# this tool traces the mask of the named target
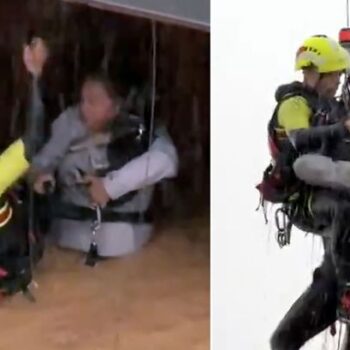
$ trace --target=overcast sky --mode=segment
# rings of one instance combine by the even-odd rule
[[[303,0],[286,1],[270,0],[254,1],[212,0],[211,18],[212,22],[212,202],[212,340],[215,350],[269,350],[269,336],[291,304],[310,283],[313,269],[320,262],[322,251],[320,242],[297,231],[293,232],[291,247],[280,250],[269,227],[265,226],[262,214],[254,211],[258,202],[258,193],[254,188],[269,160],[266,143],[266,125],[275,104],[274,91],[278,85],[301,77],[293,71],[295,51],[304,38],[314,34],[326,34],[337,38],[339,29],[346,26],[346,1]],[[320,344],[324,344],[326,335],[322,335],[312,343],[307,345],[305,349],[321,349]],[[336,349],[336,341],[328,335],[327,345],[324,349]]]

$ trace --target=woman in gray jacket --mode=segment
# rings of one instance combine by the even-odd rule
[[[154,185],[161,180],[176,176],[178,168],[178,158],[176,149],[164,127],[156,127],[154,133],[150,138],[140,118],[133,116],[123,116],[120,112],[120,99],[112,83],[104,75],[96,74],[88,77],[83,84],[81,92],[81,100],[79,104],[64,111],[54,122],[49,140],[32,162],[32,173],[35,191],[44,194],[46,183],[56,185],[58,193],[54,203],[54,218],[51,228],[51,232],[59,246],[87,252],[93,248],[100,257],[115,257],[135,252],[149,240],[152,230],[152,226],[148,211],[151,202]]]

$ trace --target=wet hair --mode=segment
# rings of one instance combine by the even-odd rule
[[[121,103],[121,97],[119,93],[119,90],[117,86],[108,75],[103,72],[94,72],[87,75],[83,81],[83,85],[87,83],[97,83],[102,85],[106,92],[109,97],[117,103]]]
[[[33,39],[37,38],[41,38],[45,42],[47,47],[50,51],[52,56],[55,56],[59,50],[59,31],[58,33],[59,28],[56,21],[52,19],[48,19],[46,20],[38,20],[34,22],[36,23],[31,23],[31,25],[28,29],[25,35],[25,44],[29,45],[32,43]]]

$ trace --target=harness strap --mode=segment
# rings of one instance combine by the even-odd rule
[[[54,217],[65,219],[81,221],[94,221],[96,218],[96,211],[91,208],[79,206],[68,203],[64,203],[60,202],[53,210]],[[140,212],[116,212],[111,210],[107,208],[101,209],[101,222],[113,222],[142,223],[151,223],[153,220],[153,218],[150,211]]]
[[[259,211],[261,207],[263,212],[265,223],[266,224],[268,224],[268,219],[267,215],[266,202],[264,199],[263,195],[261,193],[260,195],[259,202],[257,207],[256,210],[257,211]]]
[[[101,225],[101,210],[100,206],[96,206],[95,211],[96,216],[95,219],[92,224],[92,238],[89,251],[87,255],[85,264],[92,267],[96,264],[99,258],[97,242],[96,241],[96,235]]]

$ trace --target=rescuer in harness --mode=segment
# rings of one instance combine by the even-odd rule
[[[324,36],[315,36],[306,40],[298,52],[296,58],[296,69],[303,69],[304,83],[295,83],[279,88],[277,95],[278,105],[269,124],[269,133],[274,161],[265,173],[263,182],[258,186],[265,200],[282,204],[289,216],[291,223],[302,229],[323,235],[326,243],[328,242],[326,233],[345,233],[347,221],[344,216],[349,204],[347,196],[335,191],[329,191],[318,188],[307,186],[297,178],[293,170],[293,164],[303,153],[318,152],[334,158],[341,148],[348,147],[345,140],[349,135],[349,125],[344,104],[335,100],[334,96],[338,87],[341,74],[349,68],[349,55],[338,43]],[[336,321],[337,317],[345,321],[349,319],[348,310],[344,310],[343,295],[339,292],[344,290],[339,287],[347,270],[341,267],[336,270],[333,264],[334,250],[330,244],[326,244],[324,261],[320,268],[315,271],[313,283],[293,305],[275,332],[271,340],[272,349],[298,349],[308,340]]]
[[[33,156],[40,146],[43,140],[42,131],[45,115],[39,83],[44,65],[48,57],[48,51],[43,39],[34,38],[24,47],[23,60],[27,70],[31,76],[32,82],[25,131],[24,136],[16,140],[0,155],[0,273],[0,294],[5,295],[12,295],[21,290],[30,296],[28,287],[32,279],[32,267],[41,257],[43,253],[43,243],[38,234],[29,224],[30,209],[26,198],[23,202],[19,201],[13,190],[9,193],[12,186],[26,174]],[[34,222],[36,218],[31,218]]]
[[[296,56],[296,70],[303,70],[304,79],[303,83],[297,82],[280,86],[276,92],[277,105],[268,126],[269,143],[272,161],[265,171],[263,180],[258,186],[263,201],[283,204],[282,208],[277,212],[282,211],[290,220],[289,224],[279,229],[281,238],[280,245],[289,244],[289,233],[292,223],[303,230],[315,232],[322,232],[325,227],[329,226],[329,220],[338,204],[338,197],[333,201],[328,198],[329,193],[324,194],[320,192],[315,196],[315,190],[296,177],[292,164],[297,164],[304,154],[311,152],[324,153],[331,157],[338,156],[344,144],[344,140],[350,136],[350,122],[347,118],[347,111],[342,101],[337,101],[334,96],[338,88],[341,76],[347,68],[349,63],[349,56],[346,50],[333,40],[323,36],[315,36],[306,40],[299,49]]]
[[[350,190],[350,176],[349,147],[345,144],[349,142],[349,138],[344,142],[332,144],[324,148],[322,153],[310,153],[300,156],[293,165],[294,172],[299,179],[311,185],[338,190],[345,191]],[[347,74],[343,85],[342,94],[342,101],[348,112],[350,108],[350,75]],[[350,49],[350,29],[348,28],[340,30],[339,39],[343,46],[347,47],[348,52]]]

